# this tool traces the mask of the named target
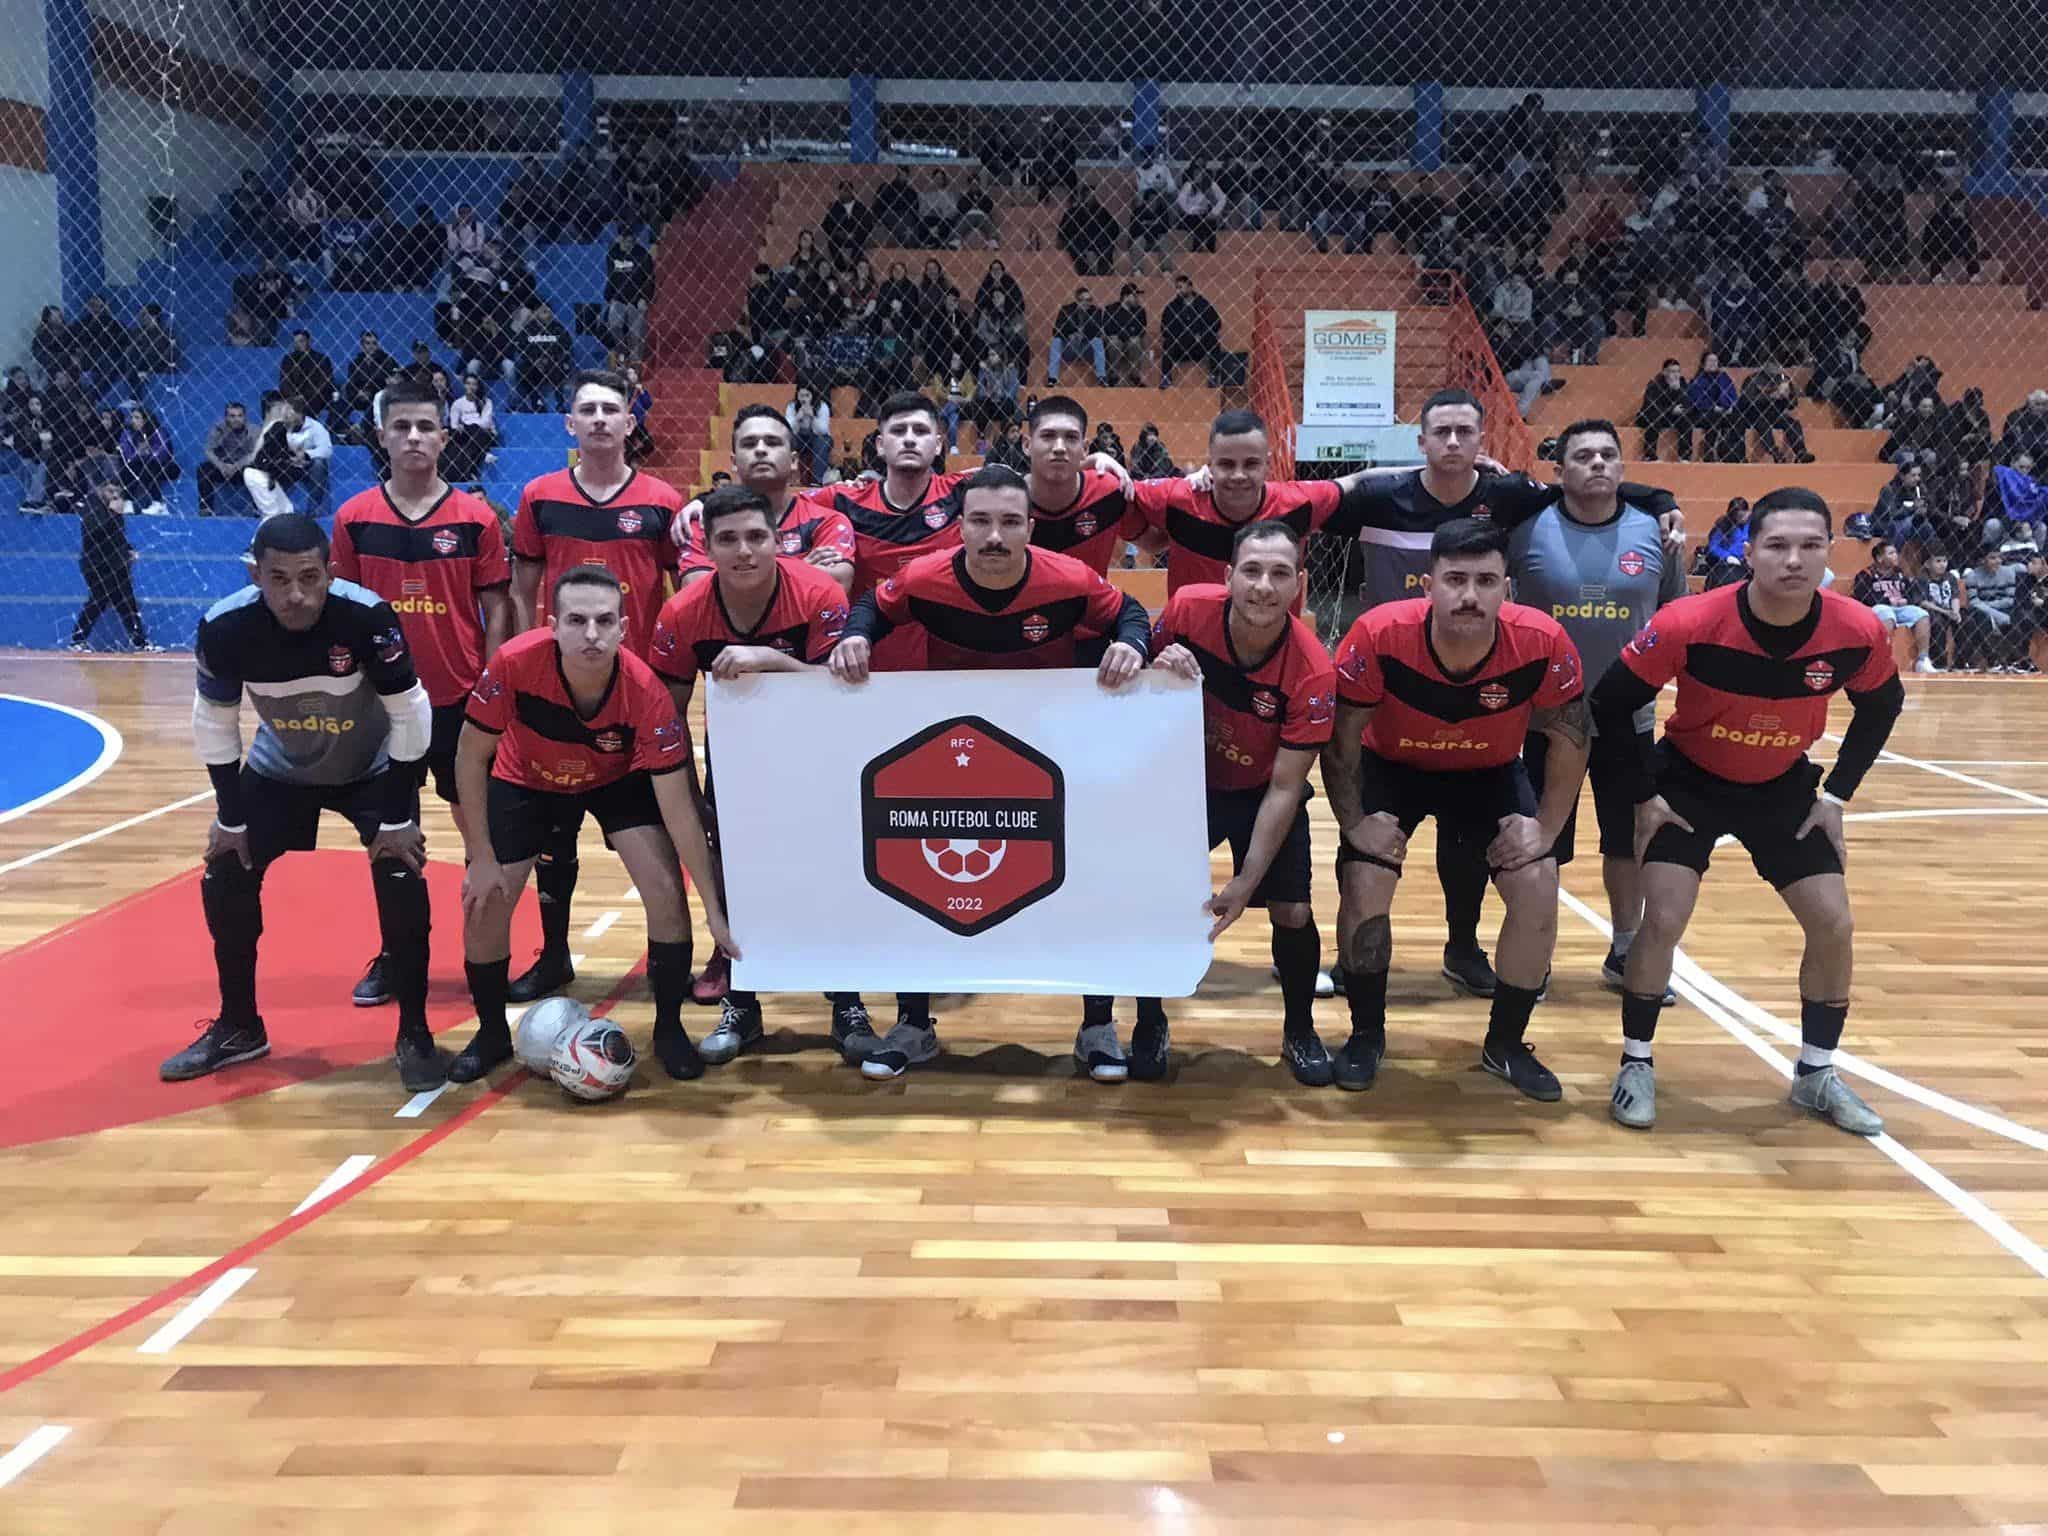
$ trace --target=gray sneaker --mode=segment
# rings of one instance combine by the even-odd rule
[[[901,1076],[909,1066],[929,1061],[938,1055],[940,1048],[934,1023],[929,1019],[913,1020],[899,1016],[898,1021],[860,1063],[861,1074],[869,1079],[886,1080]]]
[[[1127,1080],[1129,1073],[1128,1062],[1114,1022],[1110,1020],[1097,1024],[1082,1024],[1077,1033],[1073,1056],[1094,1081],[1107,1083],[1119,1083]]]
[[[1630,1128],[1647,1129],[1654,1125],[1656,1114],[1654,1069],[1650,1060],[1630,1059],[1623,1062],[1615,1080],[1610,1103],[1611,1116],[1619,1123]]]
[[[699,1048],[701,1057],[707,1064],[718,1065],[731,1061],[743,1051],[763,1038],[764,1030],[762,1011],[758,1000],[752,1000],[742,1006],[728,993],[720,1002],[720,1021],[706,1037]]]
[[[1788,1096],[1790,1102],[1816,1116],[1827,1119],[1845,1132],[1873,1137],[1883,1132],[1883,1120],[1843,1082],[1837,1069],[1832,1065],[1795,1078]]]

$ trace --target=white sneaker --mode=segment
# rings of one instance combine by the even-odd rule
[[[1915,661],[1913,669],[1916,673],[1933,673],[1936,669],[1928,656],[1922,656]]]
[[[142,510],[141,515],[152,517],[168,516],[168,510],[161,500],[148,503]]]
[[[1831,1065],[1794,1079],[1788,1097],[1789,1102],[1820,1118],[1827,1119],[1844,1131],[1865,1136],[1875,1136],[1883,1131],[1883,1120],[1843,1082],[1836,1067]]]
[[[1647,1129],[1654,1125],[1656,1114],[1654,1069],[1651,1060],[1632,1058],[1624,1061],[1615,1079],[1610,1101],[1610,1114],[1617,1122],[1630,1128]]]

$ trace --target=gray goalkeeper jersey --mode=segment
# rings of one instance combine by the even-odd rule
[[[1661,605],[1685,594],[1687,586],[1682,562],[1665,548],[1657,519],[1626,504],[1613,519],[1594,525],[1580,523],[1555,504],[1516,526],[1510,534],[1510,569],[1517,602],[1545,611],[1560,623],[1579,651],[1589,692]],[[1637,713],[1637,730],[1653,728],[1654,702]]]

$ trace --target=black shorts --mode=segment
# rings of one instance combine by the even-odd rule
[[[650,775],[633,771],[612,784],[580,792],[543,791],[513,784],[494,776],[490,779],[487,812],[488,832],[494,856],[502,866],[525,862],[566,840],[572,842],[586,812],[594,816],[608,839],[619,831],[662,823]]]
[[[431,778],[437,797],[451,805],[460,803],[455,768],[458,744],[465,720],[467,697],[452,704],[433,706],[430,746],[420,765],[420,782],[423,789]]]
[[[1304,903],[1309,901],[1312,875],[1310,831],[1305,794],[1285,837],[1248,905],[1262,908],[1277,903]],[[1211,849],[1226,842],[1230,845],[1234,873],[1241,872],[1266,790],[1262,787],[1240,790],[1209,790],[1207,796],[1208,837]]]
[[[352,822],[362,845],[369,846],[385,818],[386,788],[380,776],[334,786],[292,784],[260,773],[244,765],[241,774],[241,792],[251,860],[259,871],[283,853],[316,849],[321,812],[334,811]],[[411,816],[418,818],[417,792],[411,798]]]
[[[1424,818],[1435,818],[1439,841],[1480,857],[1499,832],[1499,821],[1509,815],[1534,816],[1537,802],[1521,758],[1496,767],[1451,771],[1413,766],[1380,758],[1369,750],[1362,750],[1361,808],[1366,815],[1394,814],[1404,835],[1410,835]],[[1340,838],[1337,868],[1353,862],[1373,863],[1400,873],[1399,865],[1360,852]]]
[[[1812,875],[1843,873],[1843,866],[1830,839],[1818,828],[1802,838],[1795,834],[1814,806],[1822,770],[1803,756],[1776,778],[1757,784],[1736,783],[1704,771],[1666,743],[1659,747],[1658,793],[1694,828],[1690,833],[1670,824],[1660,828],[1645,850],[1644,862],[1673,863],[1705,874],[1717,839],[1732,835],[1748,852],[1758,874],[1778,891]]]
[[[1634,859],[1634,806],[1629,793],[1632,754],[1639,753],[1652,732],[1644,731],[1621,735],[1592,737],[1588,773],[1593,793],[1601,856]],[[1549,737],[1533,732],[1525,740],[1524,761],[1533,790],[1539,801],[1543,793]],[[1561,866],[1574,858],[1577,809],[1576,802],[1551,853]]]

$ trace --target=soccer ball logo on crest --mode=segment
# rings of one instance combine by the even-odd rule
[[[954,839],[932,838],[922,840],[921,847],[926,864],[943,878],[956,884],[972,884],[988,878],[1001,864],[1008,845],[1001,839]]]

